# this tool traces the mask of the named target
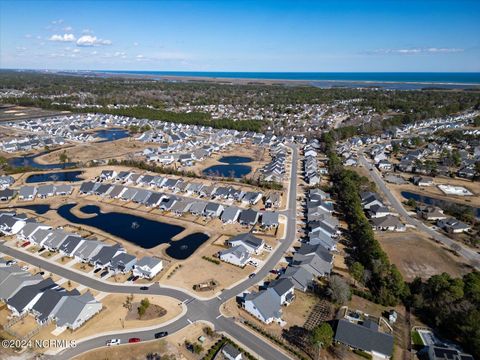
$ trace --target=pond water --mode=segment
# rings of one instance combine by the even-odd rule
[[[246,163],[252,162],[253,159],[249,157],[243,156],[225,156],[217,160],[220,162],[229,164]]]
[[[243,165],[252,161],[253,159],[248,157],[238,156],[224,156],[217,161],[228,165],[214,165],[207,168],[202,171],[203,174],[209,176],[214,176],[236,178],[240,178],[250,173],[252,169],[249,165]]]
[[[9,164],[14,167],[28,167],[45,170],[52,169],[58,169],[71,167],[76,165],[76,163],[70,162],[65,163],[45,164],[39,164],[34,160],[38,157],[44,155],[48,153],[48,150],[40,153],[31,155],[27,155],[13,158],[9,160]]]
[[[462,206],[473,209],[474,216],[477,218],[480,218],[480,208],[476,208],[471,206],[457,203],[441,199],[435,198],[406,191],[402,191],[401,194],[406,200],[412,199],[416,201],[424,204],[437,206],[443,209],[445,209],[453,205],[457,205]]]
[[[34,211],[37,214],[41,215],[47,213],[50,209],[51,208],[49,204],[33,204],[35,205],[31,205],[19,206],[15,207],[15,209],[26,209]]]
[[[183,227],[152,220],[129,214],[114,212],[101,212],[99,207],[94,205],[81,206],[80,211],[86,214],[95,214],[96,216],[85,218],[79,218],[70,211],[77,204],[67,204],[58,208],[57,213],[68,221],[73,223],[91,226],[113,235],[131,242],[143,248],[148,249],[155,247],[163,243],[168,243],[171,245],[166,249],[166,253],[173,258],[182,260],[187,258],[201,245],[208,239],[208,236],[202,233],[195,233],[173,242],[171,239],[180,233],[185,229]]]
[[[53,172],[41,174],[35,174],[31,175],[26,179],[26,183],[33,183],[53,181],[65,181],[76,182],[84,180],[78,176],[82,175],[82,171],[68,171],[66,172]]]
[[[129,134],[128,130],[119,128],[113,128],[111,129],[104,129],[95,131],[95,137],[102,138],[103,140],[99,142],[105,142],[117,140],[128,137],[130,135]]]

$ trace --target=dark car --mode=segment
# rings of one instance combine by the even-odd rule
[[[102,278],[106,276],[109,272],[110,271],[106,270],[104,271],[100,274],[100,278],[101,276]]]
[[[141,288],[140,286],[140,290],[147,290],[150,288],[146,286],[142,286]]]
[[[37,272],[36,275],[42,275],[42,276],[46,273],[43,271],[39,271],[41,272]]]
[[[133,275],[132,275],[128,277],[127,280],[128,281],[132,281],[135,276]]]
[[[168,336],[168,332],[164,331],[163,332],[159,332],[154,335],[155,338],[157,339],[162,338]]]
[[[139,279],[139,276],[134,276],[132,280],[133,282]]]
[[[252,278],[256,276],[256,273],[253,273],[249,275],[249,278]]]
[[[97,273],[101,271],[103,269],[100,268],[98,268],[94,270],[94,273]]]
[[[40,253],[42,252],[47,248],[43,247],[41,248],[36,252]]]

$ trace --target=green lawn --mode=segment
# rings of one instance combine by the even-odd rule
[[[423,346],[424,344],[420,335],[417,331],[412,331],[411,338],[412,338],[412,342],[414,345],[418,345]]]

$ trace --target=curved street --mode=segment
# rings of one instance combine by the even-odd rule
[[[480,254],[472,250],[458,242],[453,240],[437,231],[427,226],[423,222],[412,217],[405,209],[402,204],[391,192],[386,185],[379,171],[365,158],[364,154],[360,154],[359,157],[360,163],[367,169],[373,169],[370,172],[371,176],[378,188],[388,200],[393,208],[404,218],[407,223],[414,226],[419,230],[424,232],[437,241],[438,241],[450,248],[456,243],[460,247],[458,253],[473,264],[474,261],[479,263],[475,266],[480,269]]]
[[[296,237],[296,213],[298,150],[295,145],[291,145],[292,155],[290,178],[288,193],[288,208],[280,213],[287,217],[285,238],[279,240],[279,244],[254,278],[248,278],[229,289],[225,289],[220,295],[211,299],[203,300],[195,297],[183,290],[153,284],[146,290],[142,290],[140,285],[131,285],[111,284],[88,276],[84,274],[10,247],[0,243],[0,251],[11,256],[95,290],[107,293],[143,294],[168,296],[176,299],[186,307],[186,312],[175,320],[169,323],[154,328],[113,332],[93,338],[78,342],[76,347],[63,350],[51,357],[57,359],[66,360],[93,349],[105,346],[107,340],[114,338],[121,338],[122,344],[127,343],[129,338],[136,337],[144,341],[155,340],[154,334],[161,331],[166,331],[170,334],[178,331],[194,322],[201,321],[211,323],[217,331],[225,333],[249,351],[263,359],[269,359],[282,360],[291,358],[265,338],[242,327],[231,318],[224,317],[220,312],[220,307],[226,302],[264,279],[268,274],[282,258],[284,254],[292,245]]]

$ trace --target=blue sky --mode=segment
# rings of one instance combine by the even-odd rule
[[[480,71],[480,1],[405,0],[401,1],[265,1],[68,1],[0,1],[0,68],[149,70],[196,71],[317,71],[321,72],[344,71]]]

